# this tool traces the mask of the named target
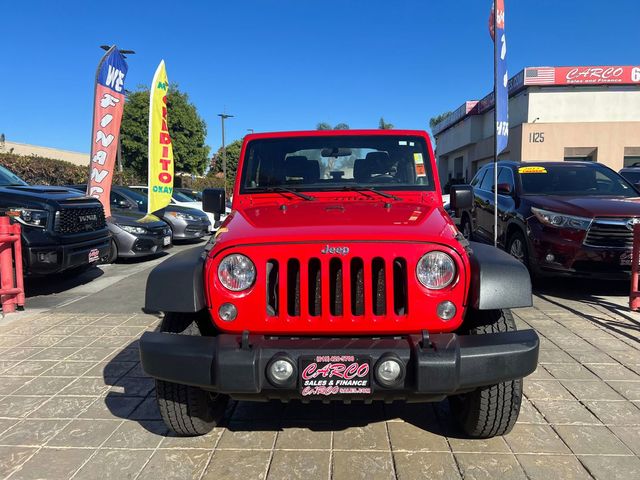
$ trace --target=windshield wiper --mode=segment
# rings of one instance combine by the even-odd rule
[[[310,201],[316,200],[316,198],[312,196],[304,194],[295,190],[282,187],[268,187],[264,189],[264,191],[269,192],[285,193],[290,193],[299,197],[305,200]]]
[[[395,200],[402,200],[401,198],[391,194],[381,191],[375,189],[370,187],[350,186],[346,186],[342,188],[345,191],[371,192],[372,192],[386,198],[389,198]]]

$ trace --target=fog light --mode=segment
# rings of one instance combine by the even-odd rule
[[[234,304],[228,303],[223,303],[219,308],[219,317],[224,321],[229,322],[235,320],[237,316],[237,310]]]
[[[267,376],[270,382],[276,386],[283,386],[289,383],[293,378],[295,370],[293,363],[288,359],[280,357],[271,361],[267,368]]]
[[[386,357],[379,361],[376,367],[375,373],[377,382],[382,385],[389,387],[398,384],[404,375],[404,366],[398,359]]]
[[[450,301],[444,301],[437,305],[437,313],[438,317],[442,319],[447,321],[451,319],[455,316],[456,312],[456,308],[454,304]]]
[[[552,254],[547,254],[545,258],[546,262],[551,263],[553,263],[555,260],[555,256]]]

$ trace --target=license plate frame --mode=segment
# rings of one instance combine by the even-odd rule
[[[303,397],[318,398],[328,397],[353,396],[367,397],[373,393],[372,385],[371,358],[367,356],[346,354],[348,355],[326,355],[304,356],[300,358],[299,363],[298,386],[299,392]]]

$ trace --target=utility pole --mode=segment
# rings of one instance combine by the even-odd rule
[[[225,135],[225,119],[229,118],[233,118],[233,116],[225,113],[221,113],[217,115],[221,117],[222,142],[222,149],[223,171],[224,186],[225,194],[225,198],[227,191],[227,171],[226,158]]]

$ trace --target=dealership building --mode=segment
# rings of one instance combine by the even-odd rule
[[[575,160],[599,162],[616,170],[640,162],[640,66],[527,67],[509,80],[509,143],[499,158],[520,161],[554,161]],[[469,181],[481,166],[493,160],[494,101],[493,93],[478,101],[467,101],[433,128],[439,173],[443,185],[453,179]]]

